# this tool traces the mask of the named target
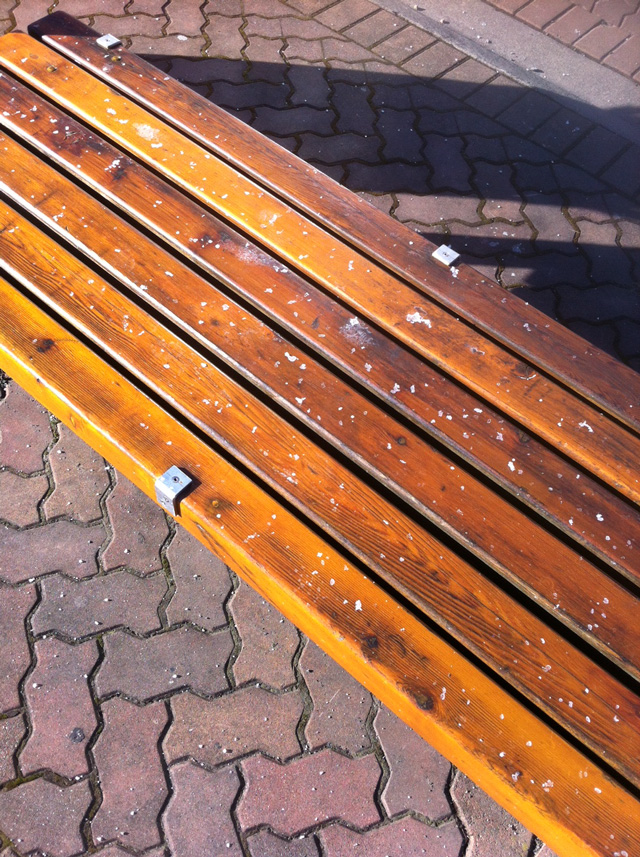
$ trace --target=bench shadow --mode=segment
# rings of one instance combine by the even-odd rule
[[[602,115],[602,126],[540,93],[504,83],[480,83],[458,79],[418,78],[350,66],[339,68],[148,54],[145,59],[262,132],[438,244],[449,242],[468,262],[597,345],[640,370],[640,264],[639,231],[640,147],[606,129],[612,115]],[[628,123],[639,118],[629,109],[621,119]]]

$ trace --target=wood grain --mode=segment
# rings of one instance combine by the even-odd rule
[[[466,460],[627,576],[640,582],[638,513],[532,437],[394,342],[362,320],[356,326],[353,314],[271,257],[131,159],[24,88],[0,78],[0,94],[9,106],[0,117],[0,123],[32,144],[85,183],[173,245],[180,252],[270,316],[303,343],[348,373],[352,379]],[[320,408],[326,396],[323,386],[314,399],[309,367],[301,390],[298,368],[279,355],[270,367],[269,390],[317,430],[340,439],[346,412],[356,413],[357,394],[342,384],[342,413]],[[207,287],[200,284],[174,320],[188,325],[199,336],[207,315],[192,310],[208,303]],[[566,574],[554,575],[550,566],[547,586],[540,570],[537,590],[562,613]],[[101,260],[139,265],[136,255],[116,255],[105,239],[97,254]],[[225,351],[235,368],[260,385],[243,357],[229,355],[229,345]],[[149,277],[144,295],[151,296],[166,279]],[[70,223],[73,212],[59,209],[54,225]],[[10,166],[6,167],[13,183],[27,178]],[[442,498],[422,502],[437,515]],[[379,456],[388,457],[386,443],[370,462],[380,468]],[[407,434],[400,430],[389,440],[396,458],[397,438]],[[597,587],[590,591],[595,602],[587,609],[594,609],[600,600]],[[582,627],[594,624],[590,614],[583,614]],[[477,532],[464,538],[483,546]],[[75,234],[85,235],[88,225],[82,221]],[[171,305],[172,296],[163,295],[163,306]],[[33,196],[47,196],[40,189]],[[412,503],[411,490],[404,495]],[[425,468],[417,467],[416,478]],[[261,338],[269,340],[267,329]]]
[[[69,63],[54,52],[19,34],[10,34],[2,38],[0,62],[16,74],[178,184],[354,308],[421,355],[443,369],[637,503],[640,499],[640,479],[636,462],[640,459],[640,439],[599,413],[587,403],[578,401],[540,372],[522,366],[521,361],[361,255],[341,244],[331,235],[148,112],[125,99],[97,79]],[[31,46],[27,55],[25,41]]]
[[[185,132],[326,227],[364,251],[487,334],[522,354],[525,359],[578,391],[587,398],[640,431],[640,383],[637,374],[495,284],[485,281],[476,271],[462,264],[456,278],[429,262],[435,246],[410,229],[387,216],[228,113],[161,72],[141,58],[121,48],[110,52],[101,51],[92,39],[53,34],[43,38],[49,44]]]
[[[152,497],[155,478],[174,462],[200,477],[199,488],[181,502],[181,523],[210,548],[215,550],[256,589],[387,704],[413,728],[539,836],[562,857],[634,853],[640,844],[640,810],[637,799],[505,692],[313,533],[304,528],[300,521],[165,412],[156,403],[0,278],[0,296],[4,322],[0,327],[0,365],[26,389]],[[274,514],[276,523],[269,532],[263,526]],[[67,380],[73,372],[78,382],[70,389]],[[362,611],[352,609],[356,599],[361,601]],[[317,565],[318,552],[325,558],[325,565]],[[260,530],[261,538],[247,540]]]

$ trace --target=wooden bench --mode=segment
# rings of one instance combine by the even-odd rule
[[[640,378],[467,266],[436,263],[431,244],[115,43],[112,47],[63,14],[0,38],[0,366],[150,496],[171,466],[193,480],[175,510],[180,521],[417,731],[562,856],[640,854],[640,680],[639,545]]]

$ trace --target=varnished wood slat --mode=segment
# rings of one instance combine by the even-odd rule
[[[257,248],[248,249],[246,241],[155,176],[20,85],[0,78],[0,93],[9,108],[0,115],[0,122],[60,163],[76,177],[108,197],[206,269],[238,291],[312,347],[331,358],[379,396],[527,502],[570,535],[584,543],[629,576],[640,582],[636,552],[637,514],[590,479],[587,473],[580,473],[463,390],[430,371],[418,358],[392,344],[382,333],[361,323],[354,327],[352,315]],[[341,414],[319,413],[310,393],[309,372],[301,389],[298,369],[282,359],[273,380],[282,382],[277,395],[323,430],[340,435]],[[564,575],[549,579],[546,589],[540,569],[538,589],[554,595],[553,604],[564,610]],[[182,304],[179,322],[190,320],[197,335],[203,319],[192,310],[206,302],[206,293]],[[105,245],[99,253],[101,259],[123,260]],[[251,367],[236,359],[234,366],[247,374]],[[582,626],[599,624],[585,613]],[[7,170],[15,182],[21,178],[10,165]],[[600,600],[596,586],[592,591],[596,609]],[[452,419],[455,410],[462,410],[463,418]],[[350,394],[344,391],[346,412]],[[165,295],[165,306],[173,299]],[[249,264],[252,276],[245,276]],[[395,448],[397,436],[390,441]]]
[[[10,34],[0,39],[0,63],[135,154],[262,242],[278,251],[284,258],[431,361],[440,366],[635,501],[640,503],[640,480],[636,463],[640,458],[640,439],[607,419],[585,402],[579,402],[540,373],[523,368],[517,359],[440,308],[357,253],[345,247],[321,229],[149,113],[121,96],[97,79],[75,67],[44,46],[21,34]]]
[[[632,781],[640,785],[640,773],[631,760],[640,757],[640,717],[638,697],[545,623],[533,615],[343,467],[320,450],[188,346],[16,212],[0,204],[1,253],[5,269],[130,371],[334,536],[379,575],[545,711]]]
[[[107,52],[98,47],[94,39],[55,34],[56,22],[51,23],[52,34],[48,36],[46,24],[41,31],[46,42],[196,139],[330,229],[372,255],[431,296],[495,338],[522,353],[523,357],[581,392],[586,397],[640,430],[640,385],[637,374],[567,330],[505,290],[483,280],[476,271],[462,264],[457,279],[433,265],[429,257],[435,246],[405,226],[393,220],[318,171],[212,103],[161,72],[136,55],[121,48]]]
[[[299,358],[295,343],[272,335],[268,328],[209,284],[14,141],[0,135],[0,188],[16,201],[150,303],[276,399],[285,402],[310,404],[309,424],[384,483],[388,485],[509,579],[523,587],[531,596],[625,667],[640,650],[640,629],[633,617],[637,603],[632,595],[464,471],[303,353]],[[178,295],[180,312],[174,307]]]
[[[181,523],[211,549],[216,551],[263,595],[400,716],[563,857],[610,857],[625,850],[631,855],[640,845],[640,809],[638,800],[513,699],[306,528],[298,520],[248,480],[61,327],[0,278],[0,298],[4,322],[0,327],[0,365],[19,383],[151,497],[155,478],[174,462],[199,476],[200,486],[181,502]],[[67,380],[73,375],[77,382],[70,388]],[[320,553],[326,564],[316,565]],[[276,521],[265,531],[264,522]],[[363,609],[352,609],[357,600]]]

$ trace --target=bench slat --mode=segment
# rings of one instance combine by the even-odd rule
[[[0,78],[0,91],[10,109],[0,116],[0,122],[72,172],[75,178],[86,183],[169,242],[184,255],[227,284],[321,354],[331,357],[339,367],[413,422],[544,515],[550,521],[631,578],[640,583],[636,513],[593,481],[586,472],[580,472],[467,392],[433,371],[415,356],[397,346],[375,328],[361,325],[354,332],[352,315],[254,246],[248,255],[245,239],[180,195],[160,179],[20,85]],[[301,418],[307,418],[310,405],[308,369],[303,397],[296,390],[298,377],[288,378],[286,360],[282,360],[273,382],[281,381],[276,395],[294,407]],[[192,295],[193,306],[200,306],[208,295]],[[243,277],[249,260],[253,262],[251,278]],[[234,360],[234,367],[246,373],[251,369]],[[197,333],[201,318],[192,318],[192,327]],[[605,526],[591,512],[597,508],[601,513]],[[104,259],[110,248],[105,246],[99,255]],[[367,372],[367,366],[376,365],[376,373]],[[401,390],[390,394],[395,382]],[[464,418],[452,419],[461,410]],[[559,592],[557,581],[550,592]],[[327,414],[321,427],[327,428]],[[316,418],[310,420],[319,429]]]
[[[152,497],[155,477],[174,462],[202,478],[200,488],[181,502],[181,523],[209,547],[225,558],[235,570],[373,692],[386,698],[394,711],[485,789],[489,790],[560,854],[603,855],[626,849],[630,854],[640,840],[640,816],[637,799],[512,698],[323,542],[305,530],[289,512],[248,480],[73,336],[0,278],[0,299],[7,324],[0,327],[0,363],[19,383]],[[251,555],[246,552],[246,540],[276,514],[277,528],[252,541]],[[318,552],[326,558],[325,566],[315,566]],[[352,610],[356,599],[362,600],[363,610]],[[70,389],[67,382],[72,373],[78,381]],[[220,519],[209,514],[212,507],[219,510]],[[375,627],[368,617],[375,610]]]
[[[373,318],[402,341],[510,414],[633,500],[640,503],[640,480],[636,463],[640,458],[640,440],[584,403],[574,401],[568,393],[537,372],[524,372],[517,359],[458,321],[435,304],[420,300],[417,294],[355,252],[344,249],[335,239],[215,158],[146,111],[123,99],[103,84],[40,44],[25,56],[23,42],[13,43],[11,34],[3,39],[0,63],[148,163],[154,164],[168,177],[261,241],[367,316]],[[198,168],[198,179],[194,184],[191,164]],[[339,277],[332,272],[336,266],[343,271]],[[225,194],[215,192],[214,187],[224,188]],[[286,229],[286,241],[279,234]]]
[[[640,755],[640,715],[635,694],[591,661],[589,657],[499,589],[361,481],[291,428],[268,408],[238,386],[187,345],[16,212],[0,204],[4,266],[25,285],[136,376],[314,520],[390,584],[534,702],[635,783],[640,780],[632,761]],[[339,511],[331,502],[335,493],[339,499]],[[292,462],[293,451],[300,459]]]
[[[640,431],[640,383],[636,374],[557,324],[551,324],[543,313],[478,277],[477,273],[463,265],[455,282],[446,272],[431,269],[425,276],[425,261],[434,247],[398,221],[390,221],[388,217],[295,156],[287,152],[211,102],[184,87],[136,55],[123,49],[104,51],[95,44],[95,38],[56,35],[57,28],[65,30],[64,14],[54,15],[38,31],[45,41],[196,139],[324,225],[373,256],[466,319],[500,341],[519,350],[525,357]]]
[[[632,595],[485,486],[306,355],[296,356],[297,345],[280,337],[276,339],[264,325],[209,284],[14,141],[0,135],[0,188],[51,228],[141,296],[277,400],[304,398],[311,406],[310,426],[393,490],[518,586],[623,666],[640,648],[640,629],[632,619],[636,602]],[[172,306],[177,294],[180,302],[179,320]],[[465,512],[460,509],[460,491],[464,490]],[[605,602],[607,621],[600,621]],[[303,362],[306,367],[302,373],[295,365]],[[10,166],[20,162],[20,171]]]

